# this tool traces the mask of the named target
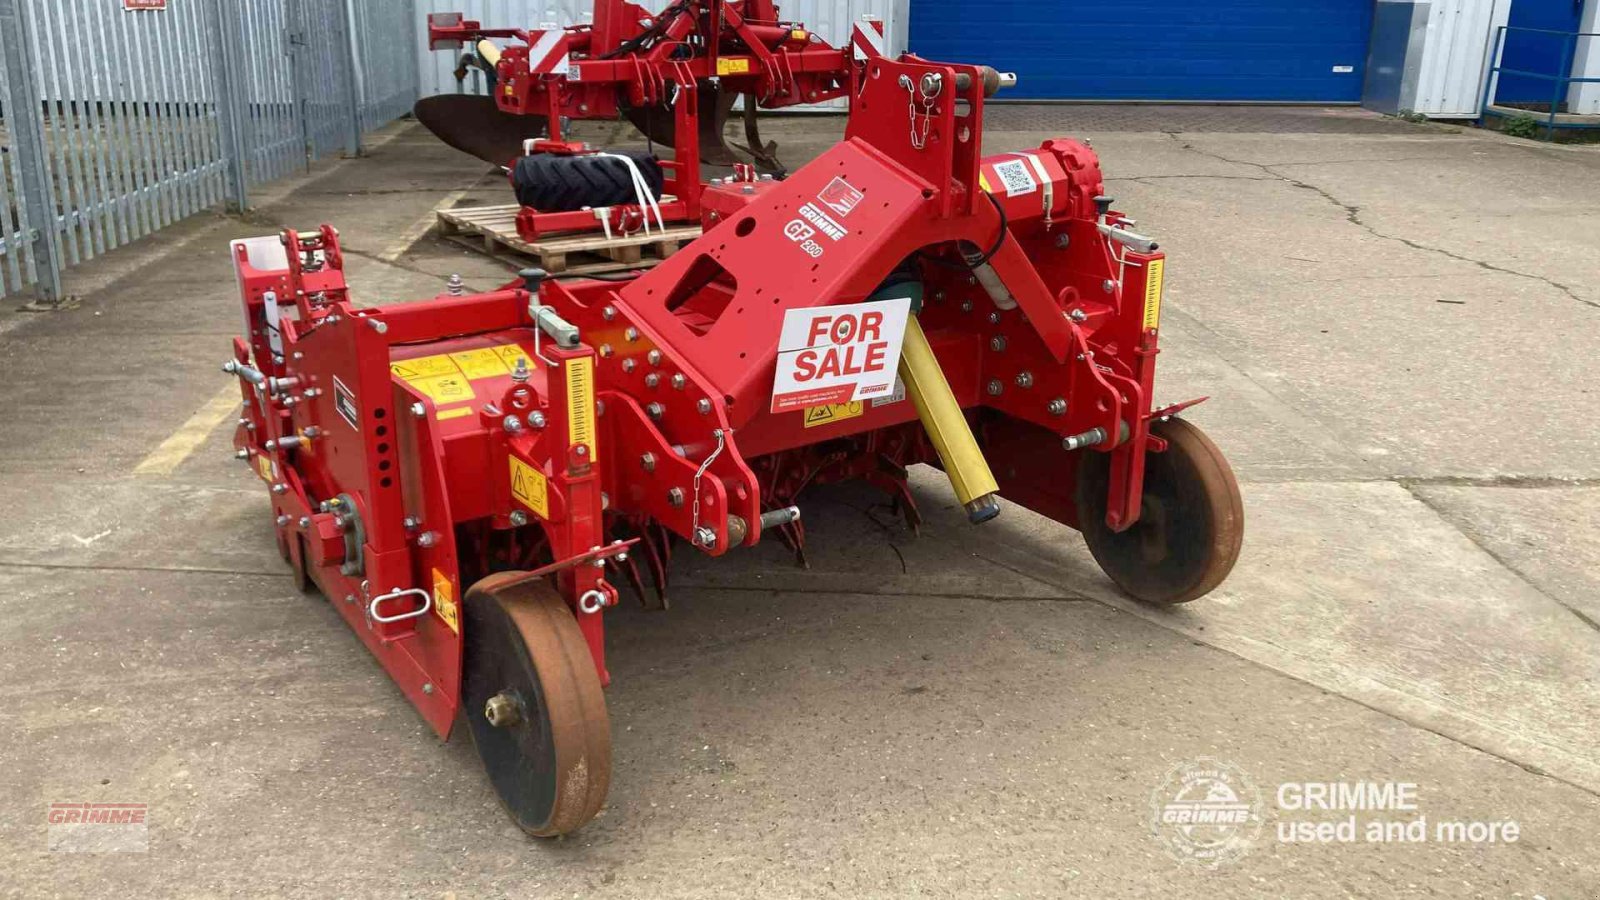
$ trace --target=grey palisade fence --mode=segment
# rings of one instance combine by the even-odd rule
[[[303,170],[314,160],[334,153],[359,154],[363,134],[404,115],[417,95],[418,12],[412,0],[0,0],[0,286],[0,296],[31,286],[41,302],[52,303],[61,295],[61,271],[209,207],[246,208],[251,187]]]

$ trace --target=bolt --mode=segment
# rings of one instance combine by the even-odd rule
[[[632,358],[629,358],[622,361],[621,367],[624,373],[632,373],[637,365],[636,360]]]
[[[998,396],[1002,394],[1003,390],[1003,384],[997,379],[992,379],[987,384],[987,393],[992,396]]]
[[[616,315],[616,308],[612,305],[608,304],[602,308],[602,315],[605,321],[613,321]]]
[[[282,483],[276,483],[271,486],[271,493],[282,495],[287,492],[287,486]]]
[[[990,349],[995,352],[1001,352],[1005,350],[1007,345],[1006,338],[1002,335],[996,335],[990,339]]]
[[[527,514],[520,510],[513,510],[509,516],[509,520],[513,526],[519,527],[527,524],[528,520]]]
[[[652,389],[656,388],[659,384],[660,380],[660,373],[652,372],[645,375],[644,382],[646,387]]]
[[[1084,447],[1097,445],[1106,441],[1107,433],[1103,428],[1097,427],[1076,435],[1069,436],[1063,439],[1063,447],[1070,452]]]
[[[1064,415],[1067,409],[1067,404],[1064,398],[1057,397],[1051,400],[1047,405],[1047,411],[1053,416],[1059,416]]]
[[[1055,241],[1055,246],[1059,249],[1066,249],[1070,244],[1070,236],[1064,232],[1056,234]]]
[[[675,373],[671,379],[671,384],[674,389],[683,390],[686,384],[686,377],[681,373]]]
[[[584,457],[588,455],[588,446],[580,444],[575,449],[575,454],[580,457]]]
[[[452,273],[447,280],[447,291],[450,296],[461,296],[464,292],[464,283],[461,277],[458,273]]]
[[[1108,278],[1103,281],[1102,286],[1104,292],[1109,294],[1113,292],[1116,284],[1114,280]]]
[[[708,527],[700,526],[695,531],[695,538],[694,543],[700,546],[708,548],[713,548],[716,543],[716,532]]]
[[[403,527],[408,531],[414,531],[421,525],[421,521],[420,517],[413,515],[408,515],[403,518]]]
[[[287,526],[291,521],[291,517],[287,515],[279,515],[276,519],[276,524],[280,527]]]
[[[602,344],[599,349],[599,353],[602,358],[610,358],[614,352],[610,344]]]
[[[420,418],[424,417],[426,414],[426,409],[424,404],[420,402],[414,402],[411,406],[411,412],[415,417]]]
[[[706,398],[702,398],[697,403],[696,407],[698,412],[702,415],[706,415],[710,413],[712,409],[712,405],[710,400]]]
[[[603,491],[601,493],[601,506],[603,511],[610,508],[610,500],[609,495]]]
[[[653,349],[648,352],[646,359],[651,366],[659,366],[662,360],[662,353],[657,349]]]
[[[417,543],[419,547],[427,548],[435,546],[438,540],[437,532],[427,531],[417,535]]]
[[[1084,322],[1089,316],[1081,309],[1074,309],[1069,313],[1069,317],[1075,322]]]
[[[387,332],[387,324],[380,320],[373,318],[368,318],[367,320],[372,329],[378,333],[383,334]]]
[[[540,411],[535,410],[527,415],[527,423],[531,428],[538,429],[543,429],[546,424],[546,416]]]
[[[646,452],[641,455],[640,462],[644,471],[651,472],[655,471],[656,461],[656,456],[651,452]]]
[[[311,425],[302,430],[305,438],[315,438],[322,435],[322,430],[319,426]]]
[[[309,517],[301,516],[296,523],[302,529],[309,527],[310,523]]]
[[[522,719],[521,708],[514,695],[507,691],[502,691],[487,699],[485,706],[484,715],[491,726],[497,728],[507,728],[512,727],[520,723]]]
[[[664,414],[664,405],[658,402],[651,402],[646,407],[647,415],[652,419],[657,420],[661,419]]]
[[[1034,379],[1030,372],[1025,371],[1017,374],[1014,381],[1019,388],[1032,388]]]
[[[988,320],[991,324],[999,324],[1001,320],[1000,313],[997,311],[989,313]]]
[[[964,300],[961,304],[961,311],[964,313],[970,313],[973,309],[973,304],[971,300]]]
[[[624,334],[625,339],[630,342],[638,341],[639,336],[639,332],[637,328],[629,326],[625,331]]]
[[[508,434],[515,434],[519,432],[523,429],[523,424],[519,418],[514,415],[507,415],[502,421],[502,426]]]
[[[526,383],[531,377],[526,358],[518,357],[517,361],[511,373],[511,378],[513,382],[520,384]]]
[[[435,689],[433,684],[431,682],[423,684],[423,692],[428,695],[433,694]]]
[[[235,458],[243,460],[249,458],[249,452],[245,449],[236,450]]]
[[[667,493],[667,498],[670,506],[675,507],[681,507],[684,502],[684,492],[681,488],[673,487]]]

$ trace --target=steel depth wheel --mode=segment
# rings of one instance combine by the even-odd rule
[[[1237,481],[1221,450],[1197,427],[1179,418],[1152,424],[1151,433],[1168,441],[1167,452],[1146,455],[1143,497],[1138,521],[1124,532],[1113,532],[1105,523],[1110,456],[1093,452],[1084,459],[1076,497],[1082,533],[1092,555],[1106,574],[1124,591],[1140,601],[1158,604],[1181,604],[1197,599],[1218,586],[1232,570],[1242,547],[1244,512]]]
[[[474,744],[497,795],[518,826],[530,834],[542,837],[564,835],[584,825],[598,813],[608,790],[611,772],[610,733],[603,692],[587,645],[570,609],[546,579],[518,582],[519,573],[509,572],[486,576],[469,590],[465,599],[465,653],[462,700]]]

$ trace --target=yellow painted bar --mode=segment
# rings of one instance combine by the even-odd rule
[[[477,43],[476,48],[480,56],[491,66],[497,65],[501,57],[501,51],[499,47],[487,39],[482,39]]]
[[[898,372],[936,449],[958,498],[966,509],[969,520],[975,524],[994,518],[999,512],[997,497],[998,485],[952,392],[916,316],[908,317]]]

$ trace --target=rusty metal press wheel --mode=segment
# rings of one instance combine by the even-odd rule
[[[1179,418],[1152,424],[1151,432],[1169,442],[1167,452],[1147,454],[1143,498],[1139,520],[1123,533],[1113,532],[1104,524],[1110,456],[1100,453],[1088,453],[1081,470],[1077,500],[1081,529],[1091,554],[1112,581],[1133,598],[1155,604],[1180,604],[1199,598],[1221,584],[1234,566],[1242,545],[1244,513],[1238,485],[1230,466],[1217,446],[1197,427]]]
[[[597,815],[605,798],[611,775],[610,733],[603,691],[590,652],[572,612],[546,579],[518,582],[519,573],[505,572],[486,577],[470,588],[465,599],[465,658],[461,698],[474,743],[497,795],[520,828],[537,837],[557,836],[576,830]]]

